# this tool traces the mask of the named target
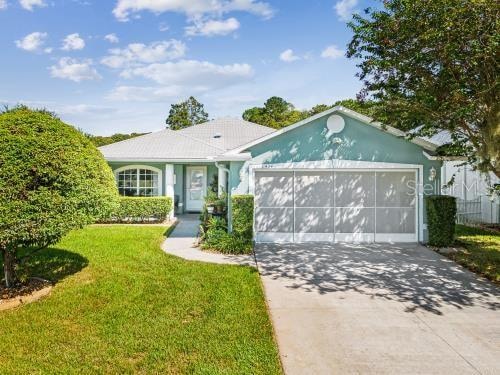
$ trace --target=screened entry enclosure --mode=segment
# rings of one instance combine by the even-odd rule
[[[305,242],[312,241],[343,242],[417,242],[417,213],[416,170],[386,171],[311,170],[305,171],[255,171],[255,229],[257,242]]]

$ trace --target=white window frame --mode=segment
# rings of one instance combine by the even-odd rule
[[[286,171],[290,172],[301,171],[309,171],[313,170],[324,171],[381,172],[386,171],[391,172],[407,172],[410,170],[414,171],[417,179],[417,186],[416,186],[418,198],[416,204],[416,223],[417,227],[415,240],[419,242],[424,242],[424,237],[423,232],[424,228],[423,219],[423,165],[419,164],[392,163],[380,162],[354,161],[350,160],[332,159],[332,160],[297,162],[269,164],[249,164],[249,193],[255,196],[255,172],[276,171]],[[360,236],[350,234],[344,238],[339,233],[336,240],[354,242],[398,242],[407,240],[406,233],[399,236],[386,236],[379,234],[375,236],[372,234],[360,234]],[[262,238],[256,238],[256,242],[290,242],[294,242],[293,233],[291,239],[281,240],[279,239],[286,237],[276,233],[261,235]]]
[[[132,169],[136,169],[137,171],[138,177],[139,175],[138,169],[144,169],[152,171],[158,174],[158,195],[155,196],[162,196],[163,194],[163,177],[162,170],[158,168],[150,166],[144,165],[139,165],[133,164],[135,165],[129,165],[118,168],[119,169],[114,170],[114,174],[117,187],[118,187],[118,174],[126,170]],[[137,183],[139,184],[139,179],[137,179]],[[140,186],[135,187],[138,189],[139,187]]]

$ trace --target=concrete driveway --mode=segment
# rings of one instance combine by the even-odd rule
[[[434,374],[500,374],[500,291],[498,287],[479,278],[438,254],[418,245],[341,245],[307,244],[273,245],[258,244],[255,251],[284,367],[287,374],[344,374],[349,373]]]

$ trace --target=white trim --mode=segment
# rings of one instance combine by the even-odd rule
[[[390,134],[399,137],[406,137],[408,134],[396,128],[375,121],[371,118],[351,110],[342,106],[337,106],[293,124],[243,145],[227,152],[223,155],[232,155],[237,154],[251,147],[290,131],[316,120],[322,117],[333,113],[338,112],[355,119],[363,123]],[[439,147],[438,145],[419,137],[415,137],[407,140],[430,151],[434,151]]]
[[[162,196],[163,194],[163,174],[161,169],[154,167],[146,165],[136,164],[133,164],[124,166],[118,168],[113,171],[115,178],[115,180],[118,187],[118,173],[119,173],[125,170],[132,169],[145,169],[153,171],[157,173],[158,173],[158,195],[156,196]]]
[[[255,239],[256,242],[261,243],[293,243],[293,233],[271,232],[256,232]]]
[[[375,242],[387,242],[391,243],[406,242],[417,242],[417,239],[415,233],[376,233],[375,236]]]
[[[241,153],[233,155],[221,155],[211,158],[212,160],[219,161],[246,161],[251,159],[252,157],[250,153],[246,152],[247,153]]]
[[[298,243],[309,242],[333,242],[334,240],[334,236],[333,232],[331,233],[294,233],[294,242]]]
[[[339,232],[335,233],[335,238],[334,242],[336,243],[341,242],[360,243],[358,242],[367,243],[365,242],[371,243],[375,242],[374,233],[337,233]]]
[[[465,157],[463,156],[435,156],[431,155],[425,151],[422,151],[424,156],[429,160],[446,161],[465,161],[469,160]]]
[[[172,164],[165,164],[165,195],[171,198],[172,205],[174,205],[175,199],[175,182],[174,165]],[[170,214],[170,219],[173,220],[175,219],[175,208],[173,207]]]
[[[200,163],[209,164],[214,162],[213,157],[212,159],[208,158],[190,159],[184,159],[178,158],[180,159],[170,158],[166,159],[162,158],[136,158],[132,157],[128,158],[120,157],[108,157],[104,159],[109,162],[123,162],[146,163],[166,163],[164,162],[171,163]]]
[[[249,194],[255,195],[255,172],[262,172],[283,171],[290,172],[314,170],[329,171],[354,171],[381,172],[385,171],[394,172],[405,172],[412,171],[415,173],[417,185],[415,188],[418,199],[415,209],[416,223],[416,235],[411,233],[412,240],[402,234],[388,234],[388,236],[382,235],[379,242],[392,242],[391,238],[395,239],[400,238],[402,242],[424,242],[424,233],[423,212],[424,207],[423,186],[423,165],[417,164],[392,163],[378,162],[356,161],[332,159],[332,160],[305,162],[297,162],[273,164],[253,164],[249,166]],[[335,233],[334,237],[335,242],[374,242],[376,238],[374,234],[352,233]],[[255,217],[254,219],[254,233],[256,233],[256,242],[273,242],[271,237],[266,234],[265,241],[261,241],[262,233],[255,230]],[[293,242],[294,234],[291,234]]]

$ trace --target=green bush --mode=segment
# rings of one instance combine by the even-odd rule
[[[252,242],[242,238],[234,235],[222,229],[213,229],[207,231],[205,241],[201,245],[202,249],[213,250],[223,253],[228,254],[247,254],[252,252]]]
[[[253,219],[253,196],[249,195],[237,195],[232,197],[233,223],[233,229],[232,233],[227,233],[227,228],[226,221],[221,218],[211,217],[207,214],[201,216],[205,219],[200,227],[201,246],[203,249],[212,250],[228,254],[242,254],[251,253],[252,249]]]
[[[121,223],[147,223],[162,222],[166,220],[172,209],[172,198],[163,196],[161,197],[121,197],[119,206],[116,211],[112,213],[109,217],[99,221],[110,223],[116,222]]]
[[[254,204],[254,197],[251,195],[235,195],[231,197],[232,205],[232,231],[235,236],[251,241],[253,238],[253,226]]]
[[[0,252],[3,256],[4,272],[7,276],[5,284],[12,285],[16,280],[15,271],[17,260],[17,251],[22,247],[41,247],[53,244],[70,230],[93,222],[98,218],[105,217],[117,207],[118,196],[114,177],[111,170],[101,154],[89,140],[75,128],[62,122],[56,115],[44,110],[32,110],[26,107],[21,106],[0,113]]]
[[[426,196],[427,217],[429,238],[428,243],[433,246],[444,247],[452,245],[454,240],[456,213],[456,198],[451,196],[441,195]]]

